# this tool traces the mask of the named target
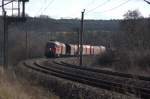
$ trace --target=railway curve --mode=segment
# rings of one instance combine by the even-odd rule
[[[108,71],[104,70],[106,71],[99,70],[97,71],[90,68],[86,68],[86,69],[82,67],[74,67],[68,64],[61,61],[55,60],[55,59],[49,62],[52,64],[47,64],[48,60],[46,59],[39,59],[41,60],[36,61],[38,60],[26,61],[22,62],[23,66],[45,74],[51,75],[62,78],[88,85],[95,87],[101,88],[109,90],[113,90],[113,91],[125,94],[130,93],[139,96],[144,99],[149,99],[150,95],[150,84],[149,80],[145,79],[136,79],[138,80],[132,79],[129,75],[127,76],[123,75],[119,75],[115,74],[115,75],[108,73]],[[48,65],[45,65],[46,64]],[[126,82],[127,81],[129,82]]]

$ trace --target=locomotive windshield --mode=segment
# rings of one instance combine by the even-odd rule
[[[47,43],[47,47],[50,48],[55,47],[55,44],[53,43],[49,43],[51,42]]]

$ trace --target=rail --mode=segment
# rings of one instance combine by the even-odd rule
[[[57,77],[59,77],[70,80],[85,84],[92,86],[114,91],[125,94],[128,92],[134,94],[138,96],[140,95],[143,99],[149,99],[150,95],[150,88],[142,87],[138,86],[134,86],[130,84],[125,84],[125,85],[121,83],[116,82],[112,82],[112,80],[99,79],[100,78],[99,76],[95,77],[94,77],[87,75],[83,74],[82,72],[78,72],[70,69],[69,70],[65,68],[63,68],[59,66],[45,66],[41,64],[40,64],[37,62],[33,62],[32,64],[28,64],[27,62],[22,63],[27,67],[34,70],[44,73],[51,75],[53,75]],[[55,65],[59,65],[57,64],[52,64]]]

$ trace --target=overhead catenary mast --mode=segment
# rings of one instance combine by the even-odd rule
[[[144,0],[146,2],[149,4],[150,4],[150,1]]]
[[[10,0],[12,1],[8,0],[2,0],[2,4],[1,7],[2,5],[3,19],[3,27],[4,39],[3,44],[4,42],[3,46],[4,44],[3,49],[3,54],[4,52],[3,57],[3,61],[4,59],[3,64],[4,68],[8,68],[8,29],[9,25],[13,22],[24,22],[26,21],[25,14],[25,3],[29,1],[30,0]],[[12,14],[13,15],[9,16],[7,14],[7,10],[11,10]],[[18,14],[17,16],[13,16],[14,9],[16,11],[17,9]],[[22,3],[22,15],[20,15],[20,3]],[[5,8],[5,5],[7,5],[10,4],[13,6],[9,8]],[[14,3],[18,4],[17,8],[16,5],[14,8]]]
[[[82,66],[83,56],[83,30],[84,26],[83,28],[84,22],[84,16],[85,8],[82,13],[81,11],[81,22],[80,35],[80,66]]]

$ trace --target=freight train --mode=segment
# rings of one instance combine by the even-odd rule
[[[48,41],[46,44],[45,52],[45,56],[48,58],[54,57],[69,56],[74,56],[78,55],[80,47],[80,44],[79,46],[74,44],[66,44],[56,41]],[[83,45],[83,49],[82,54],[85,55],[98,55],[104,53],[106,50],[107,49],[103,46],[95,46],[87,45]]]

